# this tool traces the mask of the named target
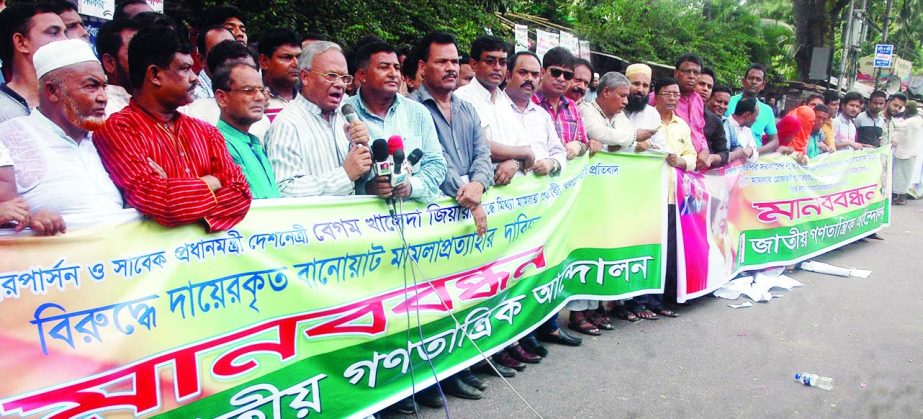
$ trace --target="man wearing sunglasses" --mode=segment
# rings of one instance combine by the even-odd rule
[[[585,154],[588,149],[588,141],[583,121],[575,102],[564,96],[569,81],[573,79],[575,58],[568,50],[562,47],[556,47],[546,52],[542,60],[543,69],[539,91],[532,98],[533,102],[539,105],[550,113],[555,124],[556,131],[564,144],[569,160]]]
[[[301,90],[290,104],[278,114],[266,136],[266,148],[282,197],[295,197],[343,195],[354,195],[356,181],[368,173],[372,163],[370,151],[366,146],[369,141],[368,127],[361,121],[347,122],[340,109],[340,104],[345,96],[345,88],[353,81],[348,71],[345,57],[340,46],[329,41],[317,41],[305,48],[298,59],[301,85]]]

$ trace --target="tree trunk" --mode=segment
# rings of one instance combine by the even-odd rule
[[[826,14],[826,0],[792,0],[796,40],[795,57],[798,73],[798,79],[802,81],[808,81],[812,53],[814,47],[831,47],[828,35],[831,31],[831,23]]]

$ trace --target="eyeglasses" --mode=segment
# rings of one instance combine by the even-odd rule
[[[508,60],[505,58],[488,57],[480,60],[478,60],[484,63],[490,67],[496,66],[498,64],[502,67],[506,67],[508,64]]]
[[[564,79],[568,81],[574,78],[574,73],[575,72],[556,68],[550,68],[549,71],[552,77],[553,78],[557,78],[563,75]]]
[[[342,75],[334,72],[323,73],[311,70],[308,72],[322,76],[326,81],[330,83],[334,83],[338,80],[342,81],[344,84],[348,85],[352,83],[354,79],[353,75],[345,74]]]
[[[270,96],[270,89],[267,87],[243,87],[245,88],[234,89],[230,89],[226,92],[238,92],[248,96],[255,96],[258,92],[266,96]]]
[[[681,93],[679,92],[662,92],[658,95],[665,97],[670,97],[677,98],[681,96]]]

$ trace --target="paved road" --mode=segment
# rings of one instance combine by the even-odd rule
[[[552,346],[549,357],[509,381],[545,418],[575,418],[800,417],[923,418],[923,281],[923,201],[912,201],[906,206],[894,208],[892,226],[882,231],[883,241],[860,242],[815,259],[829,263],[873,270],[871,279],[841,278],[800,271],[787,273],[806,285],[786,293],[783,298],[737,310],[727,307],[728,301],[706,296],[679,310],[681,318],[633,323],[618,321],[616,329],[575,348]],[[448,406],[452,418],[535,417],[501,380],[490,377],[484,400],[472,401],[450,398]],[[801,386],[791,378],[796,371],[812,371],[835,379],[833,391]],[[443,411],[423,407],[421,418],[445,417]]]

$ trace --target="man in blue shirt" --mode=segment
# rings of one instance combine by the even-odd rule
[[[440,194],[440,186],[446,178],[446,163],[431,114],[425,106],[397,94],[401,79],[400,64],[395,47],[383,42],[375,42],[361,47],[356,54],[356,78],[361,86],[357,94],[345,101],[354,106],[361,120],[367,123],[371,139],[385,139],[398,134],[403,140],[405,153],[409,155],[412,150],[419,149],[424,153],[418,168],[408,182],[392,187],[389,177],[381,176],[369,180],[365,186],[365,192],[383,198],[411,198],[426,203],[431,202]]]
[[[761,154],[775,151],[779,145],[773,109],[767,104],[759,100],[758,96],[765,86],[765,79],[766,71],[764,66],[755,62],[748,68],[742,81],[743,89],[742,93],[736,95],[731,98],[725,116],[729,117],[736,108],[737,102],[742,98],[755,98],[760,109],[758,118],[751,128],[751,131],[754,137],[756,145],[760,147],[759,152]],[[765,134],[767,137],[766,141],[762,140]]]

